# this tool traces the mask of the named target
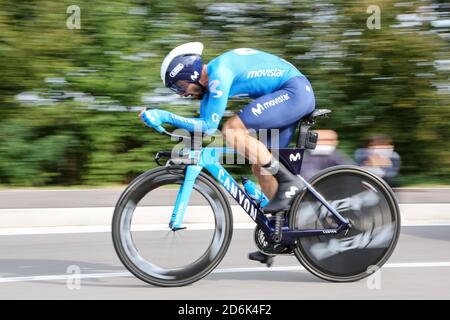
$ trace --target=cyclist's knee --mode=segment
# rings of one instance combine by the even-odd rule
[[[235,115],[230,118],[224,123],[223,128],[239,130],[243,130],[247,131],[247,129],[241,120],[237,115]]]
[[[222,133],[223,133],[225,137],[232,137],[236,135],[237,134],[244,134],[248,132],[247,129],[238,116],[235,115],[229,119],[223,124],[222,129]]]
[[[253,164],[251,168],[254,175],[257,177],[261,176],[261,166],[257,164]]]

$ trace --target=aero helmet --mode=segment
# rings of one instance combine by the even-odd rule
[[[199,82],[203,64],[202,63],[201,55],[204,47],[202,43],[198,42],[191,42],[179,46],[173,49],[164,59],[161,68],[161,78],[165,86],[169,88],[173,91],[179,94],[183,94],[190,83],[197,83]]]

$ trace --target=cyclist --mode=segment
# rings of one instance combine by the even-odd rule
[[[244,156],[253,163],[252,170],[259,182],[263,191],[271,201],[263,209],[264,213],[276,213],[288,209],[291,201],[304,187],[298,178],[293,174],[269,152],[266,145],[251,135],[249,130],[278,129],[278,144],[280,148],[287,147],[300,119],[315,110],[315,98],[310,82],[297,68],[290,63],[274,55],[256,49],[242,48],[229,51],[215,58],[207,64],[203,64],[202,59],[203,45],[199,42],[192,42],[176,47],[164,59],[161,68],[161,77],[164,85],[181,96],[201,99],[200,118],[185,118],[164,110],[157,109],[143,110],[140,114],[141,119],[149,126],[156,127],[166,123],[192,131],[199,129],[206,133],[211,133],[216,130],[227,106],[228,97],[246,96],[255,99],[222,125],[222,132],[227,143],[245,152]],[[251,260],[265,261],[265,256],[255,252]]]

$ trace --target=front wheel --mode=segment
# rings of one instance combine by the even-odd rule
[[[356,281],[368,276],[379,269],[388,260],[396,245],[400,231],[400,215],[398,206],[391,188],[382,180],[370,172],[354,166],[337,166],[322,171],[310,180],[310,184],[345,218],[350,221],[351,227],[347,232],[299,238],[294,249],[295,256],[305,268],[316,276],[329,281],[342,282]],[[296,198],[291,206],[289,221],[291,229],[323,229],[334,228],[338,227],[338,221],[308,190]]]
[[[112,236],[115,249],[121,261],[130,272],[140,279],[148,283],[159,286],[181,286],[189,284],[198,280],[210,273],[220,262],[224,256],[231,241],[232,233],[232,212],[228,201],[224,193],[213,180],[204,173],[200,173],[195,182],[189,202],[186,206],[183,224],[186,228],[174,231],[169,228],[169,224],[177,194],[184,180],[185,172],[185,166],[171,166],[153,169],[141,175],[132,182],[120,197],[115,209],[112,224]]]

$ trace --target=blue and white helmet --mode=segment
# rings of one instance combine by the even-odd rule
[[[196,83],[200,80],[200,76],[202,71],[202,61],[201,56],[204,47],[202,43],[198,42],[191,42],[179,46],[173,49],[164,59],[161,68],[161,78],[165,86],[179,94],[183,94],[190,83]]]

